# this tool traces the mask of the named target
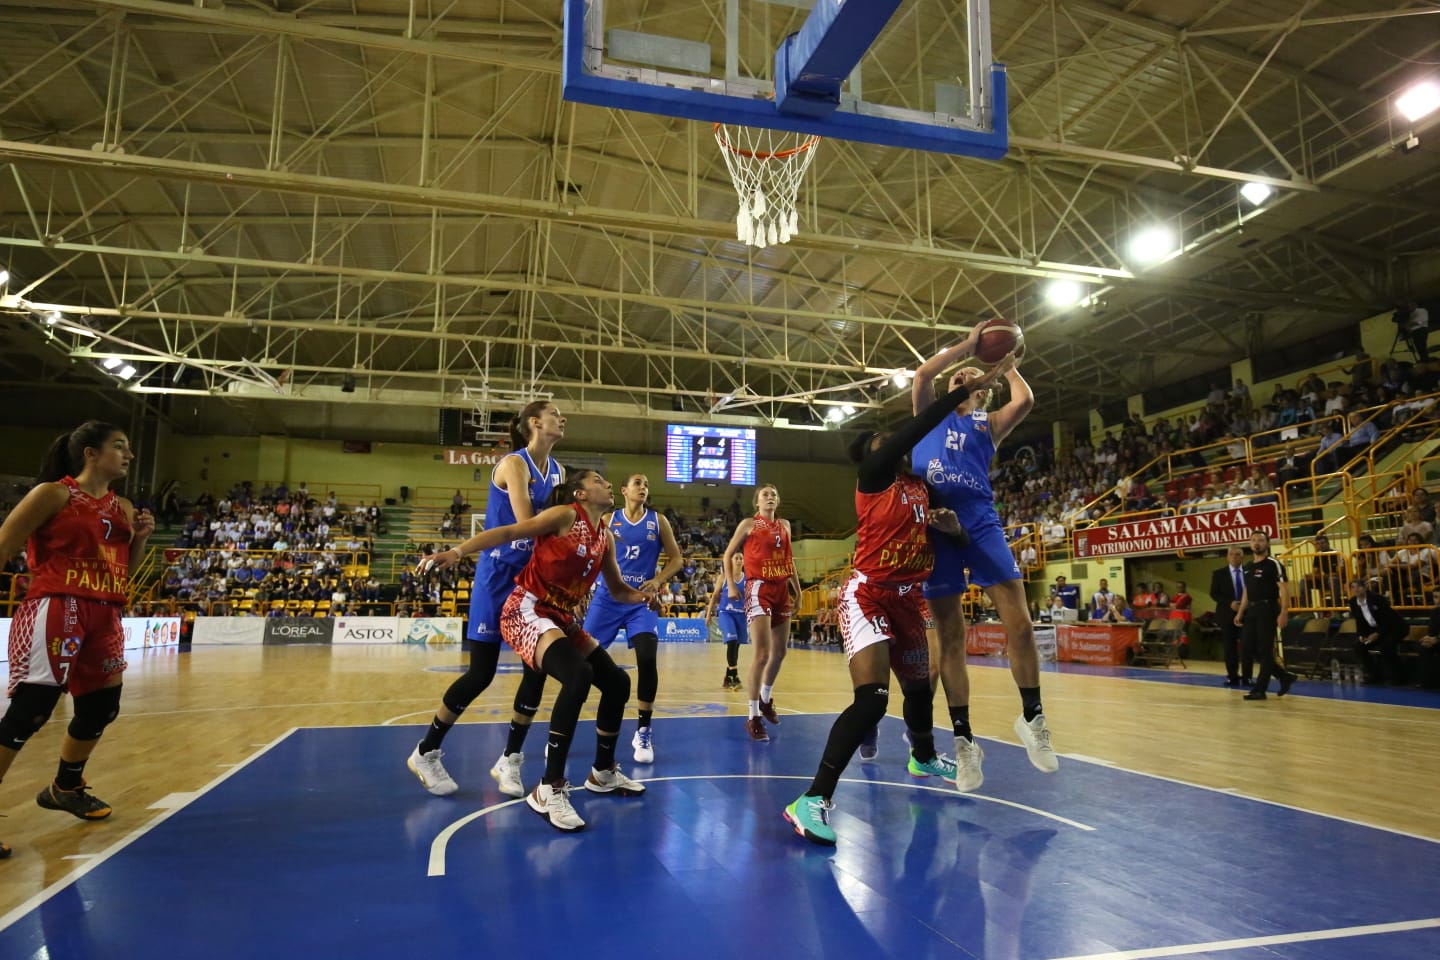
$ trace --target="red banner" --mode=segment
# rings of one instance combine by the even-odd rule
[[[1107,665],[1123,665],[1127,663],[1127,651],[1138,646],[1141,626],[1060,624],[1056,626],[1057,660]]]
[[[1248,543],[1251,533],[1257,530],[1268,533],[1272,538],[1278,536],[1278,509],[1274,503],[1213,510],[1189,514],[1145,519],[1075,530],[1073,535],[1074,555],[1077,560],[1119,556],[1136,556],[1150,554],[1172,554],[1186,550],[1206,550]]]
[[[1006,654],[1007,646],[1007,638],[1004,626],[998,623],[985,623],[981,624],[971,624],[967,627],[966,654],[980,656],[1002,656]]]

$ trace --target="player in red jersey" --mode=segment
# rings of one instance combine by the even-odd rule
[[[863,433],[850,445],[849,458],[860,466],[855,500],[858,522],[852,574],[842,591],[838,614],[854,690],[853,701],[834,723],[811,787],[783,811],[797,833],[819,844],[835,844],[835,833],[829,822],[832,796],[845,766],[888,709],[888,675],[893,671],[901,687],[904,717],[912,748],[907,770],[918,779],[936,775],[956,784],[957,764],[936,751],[933,728],[933,701],[922,589],[934,563],[931,529],[956,539],[965,536],[952,510],[930,507],[932,496],[924,480],[909,472],[907,459],[912,447],[940,423],[973,387],[961,385],[888,434]],[[958,783],[961,790],[974,789],[979,783]]]
[[[71,693],[75,712],[62,742],[57,777],[37,797],[38,805],[94,821],[110,816],[111,807],[88,792],[83,768],[108,724],[118,715],[125,662],[121,610],[127,598],[130,557],[140,555],[154,528],[153,517],[108,488],[127,474],[133,455],[123,430],[111,424],[91,420],[55,441],[44,461],[35,486],[0,526],[0,567],[7,563],[25,546],[32,577],[28,591],[13,620],[9,636],[9,707],[0,721],[0,779],[7,772],[24,743],[46,723],[63,692]],[[0,858],[11,850],[0,843]]]
[[[530,519],[486,530],[456,547],[422,559],[420,569],[445,568],[465,556],[520,538],[535,538],[532,557],[516,578],[516,587],[500,613],[501,636],[529,668],[541,670],[563,685],[552,708],[544,779],[527,797],[527,804],[560,831],[577,831],[586,825],[571,805],[565,765],[579,715],[592,684],[599,690],[596,761],[584,786],[593,793],[642,794],[645,786],[625,776],[615,761],[616,745],[630,691],[630,679],[578,622],[573,612],[602,573],[611,595],[619,603],[645,603],[655,601],[655,590],[643,592],[627,585],[621,576],[608,528],[600,521],[614,505],[613,486],[594,470],[577,470],[552,492],[549,507]]]
[[[755,495],[756,515],[739,523],[724,554],[722,568],[726,581],[727,597],[740,599],[738,587],[732,576],[732,556],[743,548],[745,586],[745,612],[749,636],[754,649],[749,676],[750,695],[746,730],[753,741],[769,741],[762,718],[777,726],[780,721],[771,696],[786,652],[790,618],[801,590],[791,551],[791,527],[789,521],[775,517],[780,500],[778,489],[771,483],[758,488]]]

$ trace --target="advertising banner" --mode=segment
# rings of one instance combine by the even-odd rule
[[[121,619],[125,638],[124,648],[128,650],[179,645],[180,636],[180,617],[138,617]]]
[[[122,618],[125,651],[178,645],[180,638],[180,619],[176,617]],[[8,661],[8,639],[12,618],[0,618],[0,663]]]
[[[399,618],[397,634],[400,642],[418,644],[441,644],[460,643],[463,638],[463,621],[458,618],[435,618]]]
[[[394,617],[346,617],[335,618],[331,642],[335,644],[387,644],[400,642],[400,620]]]
[[[268,645],[279,644],[327,644],[331,643],[334,621],[328,618],[285,617],[263,619],[264,628],[263,643]]]
[[[967,626],[966,647],[967,654],[979,656],[1006,656],[1008,643],[1004,626],[998,623],[980,623]]]
[[[261,618],[202,616],[195,618],[192,636],[192,646],[207,645],[240,645],[261,644],[264,639],[264,627],[265,621]]]
[[[708,642],[709,630],[706,620],[699,618],[659,618],[659,640],[663,642]]]
[[[1173,554],[1187,550],[1212,550],[1234,544],[1248,544],[1251,533],[1258,530],[1276,537],[1279,532],[1277,505],[1268,503],[1257,505],[1125,522],[1076,530],[1073,535],[1074,556],[1081,560],[1117,556],[1125,557],[1152,554]]]
[[[1063,624],[1056,627],[1056,635],[1059,660],[1104,665],[1123,665],[1127,663],[1131,652],[1138,644],[1141,629],[1140,625],[1075,625]]]

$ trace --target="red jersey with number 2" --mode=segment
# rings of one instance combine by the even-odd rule
[[[31,599],[52,596],[68,596],[123,604],[127,598],[132,528],[114,492],[109,490],[103,497],[95,498],[82,491],[73,478],[68,476],[59,481],[70,493],[69,499],[65,506],[29,538],[27,556],[33,576],[27,595]]]
[[[584,599],[601,571],[601,566],[609,542],[604,526],[598,528],[589,522],[579,504],[573,506],[577,516],[568,533],[563,536],[548,535],[537,538],[531,559],[516,578],[516,584],[548,606],[569,613]]]
[[[928,532],[928,492],[925,483],[917,477],[905,475],[897,478],[891,486],[879,493],[856,492],[855,501],[858,524],[853,568],[866,576],[867,581],[888,584],[915,583],[926,579],[934,566],[934,551]]]
[[[747,581],[768,580],[787,580],[795,574],[789,533],[779,519],[769,519],[757,514],[753,518],[753,525],[745,541],[743,549],[744,571]]]

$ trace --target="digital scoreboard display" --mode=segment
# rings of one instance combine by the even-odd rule
[[[740,486],[755,486],[756,479],[755,429],[751,428],[736,428],[672,424],[666,426],[666,481],[674,483],[730,484]]]

